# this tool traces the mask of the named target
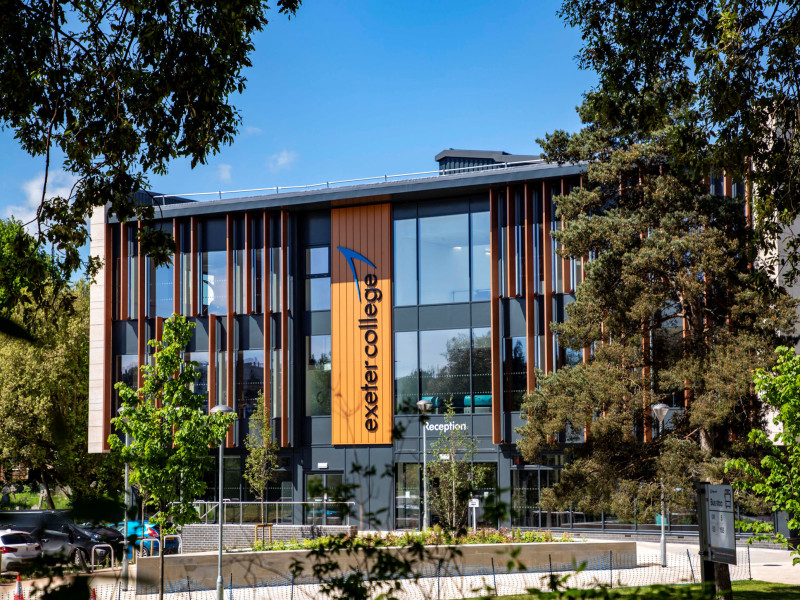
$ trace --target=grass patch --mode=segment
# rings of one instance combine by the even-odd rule
[[[755,581],[736,581],[732,583],[735,600],[800,600],[800,585],[792,585],[775,583],[753,580]],[[610,590],[597,595],[597,597],[610,598],[624,598],[628,597],[639,598],[680,598],[685,599],[693,596],[700,597],[700,585],[688,585],[682,584],[673,586],[657,586],[637,588],[622,588]],[[498,600],[526,600],[556,598],[564,598],[566,594],[562,592],[514,595],[498,597]],[[674,588],[675,594],[671,595],[663,593],[666,587]],[[572,597],[579,598],[591,598],[591,595],[584,595],[585,591]]]

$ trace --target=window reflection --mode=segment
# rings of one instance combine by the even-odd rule
[[[394,220],[394,262],[393,285],[395,306],[417,305],[417,219]]]
[[[473,412],[480,413],[487,413],[491,411],[491,328],[474,328],[473,332],[472,351],[472,390],[473,388],[471,407]]]
[[[223,315],[227,313],[226,253],[222,251],[201,252],[202,294],[202,315],[212,314]]]
[[[433,403],[433,411],[437,413],[446,413],[446,404],[451,403],[456,413],[463,413],[470,391],[470,335],[468,329],[420,331],[420,380],[422,397]]]
[[[418,386],[419,373],[418,360],[417,332],[395,332],[394,364],[395,386],[395,404],[398,412],[416,412],[416,404],[419,399]]]
[[[489,211],[484,212],[470,214],[472,233],[472,301],[490,301],[491,264],[490,247],[490,224]]]
[[[469,222],[467,214],[453,215],[419,218],[419,266],[420,304],[440,304],[468,302],[470,298],[469,271]]]
[[[526,338],[522,337],[504,339],[504,356],[503,369],[505,400],[507,409],[517,411],[521,410],[523,398],[527,390],[527,357],[526,353],[527,343]]]
[[[331,414],[331,335],[326,335],[307,336],[306,341],[306,415],[311,416],[326,416]]]
[[[114,383],[122,382],[132,389],[137,389],[138,380],[137,376],[138,372],[138,355],[134,354],[116,355],[115,364]],[[112,415],[116,417],[120,402],[119,393],[115,389],[113,394],[114,398],[114,403],[112,407]]]
[[[188,353],[184,353],[184,359],[188,362],[193,361],[197,363],[197,369],[201,375],[195,381],[192,387],[193,393],[197,395],[204,395],[204,399],[202,409],[204,413],[208,413],[208,382],[209,352],[196,352]]]
[[[331,282],[330,277],[318,277],[306,279],[306,310],[315,311],[326,310],[330,310],[331,306]]]
[[[238,444],[242,447],[249,432],[249,421],[251,416],[255,411],[257,398],[263,387],[264,368],[263,359],[263,350],[244,350],[238,352],[236,375],[236,392],[237,400],[235,409],[240,418],[237,423],[238,431]]]

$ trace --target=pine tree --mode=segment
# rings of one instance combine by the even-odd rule
[[[565,226],[554,234],[565,256],[590,258],[575,302],[567,306],[567,322],[553,325],[560,345],[577,350],[592,348],[590,361],[539,378],[539,388],[526,398],[523,408],[528,417],[519,446],[526,460],[535,461],[540,451],[557,446],[560,433],[587,431],[589,440],[571,448],[572,460],[544,499],[546,504],[630,512],[635,498],[646,506],[654,503],[662,482],[671,491],[673,504],[689,504],[690,479],[724,480],[724,459],[746,451],[744,443],[749,431],[763,427],[763,411],[752,384],[753,369],[769,367],[774,359],[773,350],[792,333],[796,304],[757,261],[756,237],[746,215],[747,194],[710,190],[707,177],[712,174],[702,156],[682,154],[682,148],[696,148],[709,143],[694,126],[695,114],[679,106],[665,113],[650,130],[624,134],[615,128],[595,96],[590,94],[579,111],[586,127],[574,136],[559,130],[540,141],[549,160],[586,163],[588,169],[582,185],[554,201]],[[686,408],[670,432],[647,444],[653,425],[651,407],[660,401]]]

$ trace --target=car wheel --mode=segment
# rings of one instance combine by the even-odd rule
[[[91,569],[87,561],[86,556],[84,551],[80,549],[76,549],[73,554],[73,561],[75,565],[80,569],[87,573],[91,573]]]
[[[148,547],[144,546],[142,546],[141,551],[141,557],[149,557],[150,555],[150,551]]]

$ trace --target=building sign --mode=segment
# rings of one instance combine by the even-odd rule
[[[736,564],[735,527],[735,519],[733,501],[733,493],[731,485],[706,485],[705,489],[704,502],[699,508],[705,513],[698,519],[705,530],[705,548],[701,547],[701,553],[708,560],[721,563]]]
[[[424,427],[429,432],[438,432],[445,433],[456,430],[457,431],[467,431],[467,423],[456,423],[452,422],[442,423],[435,423],[427,422]]]
[[[389,204],[332,209],[332,262],[331,307],[332,363],[332,443],[346,445],[390,444],[393,419],[392,339],[391,328],[391,215]]]

